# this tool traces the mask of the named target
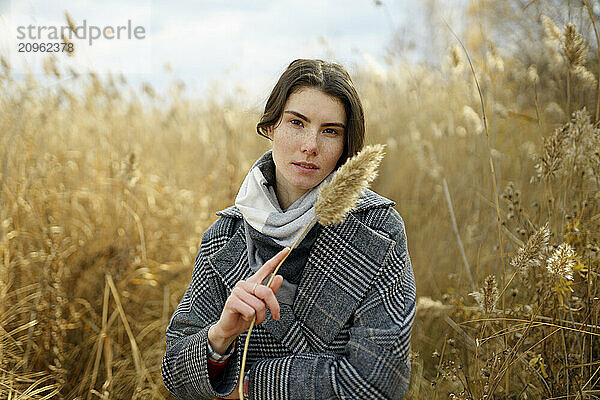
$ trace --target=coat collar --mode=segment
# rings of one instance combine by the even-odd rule
[[[337,335],[350,318],[366,294],[393,247],[393,241],[367,227],[353,213],[396,203],[369,190],[357,206],[357,210],[349,214],[344,223],[324,227],[313,245],[300,283],[297,290],[293,307],[281,305],[281,318],[278,322],[271,318],[269,312],[267,319],[259,326],[268,331],[292,352],[324,351]],[[222,248],[209,258],[209,262],[228,288],[232,289],[239,280],[249,278],[253,273],[249,267],[247,254],[246,241],[242,224],[239,224],[233,235]],[[239,210],[233,206],[216,213],[223,217],[243,218]]]

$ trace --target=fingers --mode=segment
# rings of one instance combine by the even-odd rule
[[[257,313],[262,310],[266,308],[266,304],[262,300],[258,298],[248,291],[247,286],[251,287],[255,285],[247,282],[237,284],[232,293],[242,301],[251,307]]]
[[[289,253],[290,249],[289,247],[286,247],[278,253],[272,258],[263,265],[253,276],[247,280],[254,283],[262,283],[268,275],[270,275],[276,268],[279,264],[286,256]]]
[[[263,285],[259,285],[248,281],[239,281],[236,285],[232,292],[232,295],[250,307],[256,314],[258,323],[262,322],[267,307],[270,309],[274,319],[279,319],[280,307],[275,295],[271,289]],[[245,313],[241,315],[245,317]]]
[[[256,323],[255,321],[256,325],[257,325],[261,323],[265,320],[266,316],[266,308],[263,308],[261,311],[257,312]]]
[[[279,319],[280,307],[278,302],[272,289],[264,285],[257,285],[254,291],[254,295],[258,298],[263,300],[271,311],[274,319]],[[254,284],[251,285],[254,286]]]
[[[281,287],[283,282],[283,277],[280,275],[276,275],[273,279],[273,281],[270,287],[274,294],[278,294],[277,293]]]
[[[240,314],[243,320],[247,322],[251,322],[256,315],[256,319],[255,323],[259,324],[265,320],[266,316],[266,307],[262,301],[250,295],[246,294],[249,297],[243,297],[248,301],[252,302],[254,304],[260,303],[261,305],[252,306],[240,298],[236,295],[235,299],[231,304],[231,310]],[[250,299],[254,299],[253,301]]]
[[[226,306],[231,311],[240,315],[244,321],[250,322],[255,315],[255,309],[243,301],[237,296],[234,295],[229,298],[227,302]]]

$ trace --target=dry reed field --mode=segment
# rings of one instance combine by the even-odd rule
[[[600,259],[600,110],[597,1],[536,1],[524,9],[527,2],[474,1],[466,10],[467,31],[457,39],[449,35],[440,65],[410,64],[392,56],[383,68],[360,68],[353,77],[366,109],[368,143],[386,143],[386,155],[372,188],[395,201],[404,221],[419,294],[412,340],[413,371],[408,399],[600,399]],[[167,92],[159,93],[147,84],[137,89],[121,76],[80,75],[62,66],[60,58],[46,59],[47,81],[70,77],[68,84],[50,86],[30,75],[16,80],[8,62],[2,58],[0,75],[0,399],[169,399],[160,374],[166,325],[187,286],[202,233],[217,218],[215,212],[231,204],[248,169],[269,144],[254,132],[261,110],[244,108],[236,99],[189,98],[184,95],[184,83],[175,80]]]

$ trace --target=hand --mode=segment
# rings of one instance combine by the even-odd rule
[[[280,306],[275,296],[283,282],[283,277],[279,275],[275,276],[269,288],[261,283],[273,272],[281,260],[286,256],[290,249],[286,247],[263,265],[257,272],[245,281],[241,280],[235,286],[227,300],[218,322],[209,328],[208,339],[212,348],[218,353],[223,354],[229,346],[238,336],[249,328],[252,320],[256,315],[256,326],[265,320],[267,307],[269,308],[274,319],[278,320],[280,316]]]

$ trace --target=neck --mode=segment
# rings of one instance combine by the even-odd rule
[[[275,183],[275,192],[277,195],[277,200],[279,201],[279,205],[282,211],[284,211],[303,195],[303,194],[307,192],[306,190],[291,190],[281,183],[281,179]]]
[[[292,204],[306,192],[299,193],[301,192],[292,193],[282,188],[282,185],[276,185],[275,189],[280,207],[284,211]]]
[[[303,190],[296,188],[289,184],[285,178],[281,175],[279,170],[275,167],[274,172],[271,183],[274,186],[278,201],[282,211],[284,211],[297,200],[309,190]]]

